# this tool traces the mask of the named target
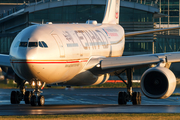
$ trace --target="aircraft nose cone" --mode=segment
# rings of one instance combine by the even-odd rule
[[[31,64],[35,58],[36,54],[36,49],[29,49],[31,50],[26,49],[22,48],[24,49],[20,49],[19,48],[18,53],[14,58],[13,56],[12,62],[13,68],[16,74],[20,77],[25,80],[30,80],[34,77],[32,72],[33,72],[32,68],[32,64]]]
[[[37,49],[35,48],[33,49],[31,49],[26,52],[25,57],[26,61],[28,61],[36,59],[36,55]]]

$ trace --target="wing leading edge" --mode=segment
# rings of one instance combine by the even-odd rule
[[[168,31],[173,30],[180,29],[180,26],[176,27],[174,27],[161,29],[157,29],[149,30],[141,31],[131,32],[125,33],[125,37],[131,37],[137,35],[148,34],[157,32]]]
[[[141,66],[144,65],[157,64],[163,62],[164,59],[166,63],[180,62],[180,52],[170,52],[172,53],[167,53],[151,54],[142,55],[126,56],[110,58],[103,58],[100,63],[100,66],[102,70],[115,69],[121,69],[131,67]]]
[[[9,55],[6,55],[0,54],[0,66],[11,67],[10,60],[10,59]]]

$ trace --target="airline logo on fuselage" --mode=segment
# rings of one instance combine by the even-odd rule
[[[118,19],[119,15],[117,11],[116,15],[116,19]]]
[[[74,39],[75,38],[77,37],[84,49],[90,49],[91,46],[94,49],[100,48],[100,46],[103,46],[104,49],[107,49],[108,47],[108,41],[106,37],[102,31],[98,30],[75,30],[74,33],[76,34],[73,34],[68,31],[63,31],[63,35],[66,39],[67,40],[66,44],[67,42],[67,47],[78,47],[78,45]]]
[[[108,36],[112,36],[110,37],[117,36],[118,36],[117,32],[119,31],[115,29],[102,29],[106,34]]]
[[[116,11],[115,9],[116,13],[115,16],[117,20],[119,17],[119,4],[120,0],[116,0],[116,8],[115,6]]]

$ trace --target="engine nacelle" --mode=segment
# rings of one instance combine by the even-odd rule
[[[176,78],[173,72],[167,68],[161,67],[153,67],[155,68],[151,68],[147,70],[146,70],[142,76],[141,81],[141,89],[145,96],[149,97],[147,98],[158,99],[163,99],[167,98],[174,92],[176,85]]]
[[[107,79],[108,80],[110,76],[109,74],[102,74],[104,75],[97,76],[97,80],[96,81],[93,85],[97,85],[101,84],[106,83]]]

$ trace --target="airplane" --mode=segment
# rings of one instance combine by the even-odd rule
[[[111,73],[121,78],[120,74],[126,72],[127,78],[127,83],[122,79],[127,86],[127,92],[118,92],[118,105],[124,105],[131,101],[133,105],[141,105],[141,93],[132,91],[132,78],[134,69],[136,69],[147,66],[154,65],[154,66],[145,71],[141,79],[141,89],[144,95],[153,99],[164,99],[169,97],[175,89],[176,85],[176,78],[173,72],[169,68],[171,63],[180,62],[180,52],[161,53],[129,56],[123,56],[122,57],[125,45],[125,37],[150,33],[179,29],[180,27],[176,27],[163,29],[157,29],[125,33],[124,28],[119,23],[119,12],[120,0],[107,0],[104,18],[101,25],[94,20],[90,20],[85,23],[87,24],[54,24],[51,22],[44,24],[32,25],[22,30],[15,38],[12,42],[9,55],[0,54],[0,66],[5,67],[11,67],[15,73],[15,80],[21,91],[12,91],[10,100],[12,104],[19,104],[21,100],[27,104],[43,106],[45,102],[45,98],[41,93],[45,84],[52,84],[57,83],[64,86],[83,86],[103,84],[109,79]],[[30,85],[34,87],[34,91],[26,91],[25,86],[25,81],[28,81]]]

